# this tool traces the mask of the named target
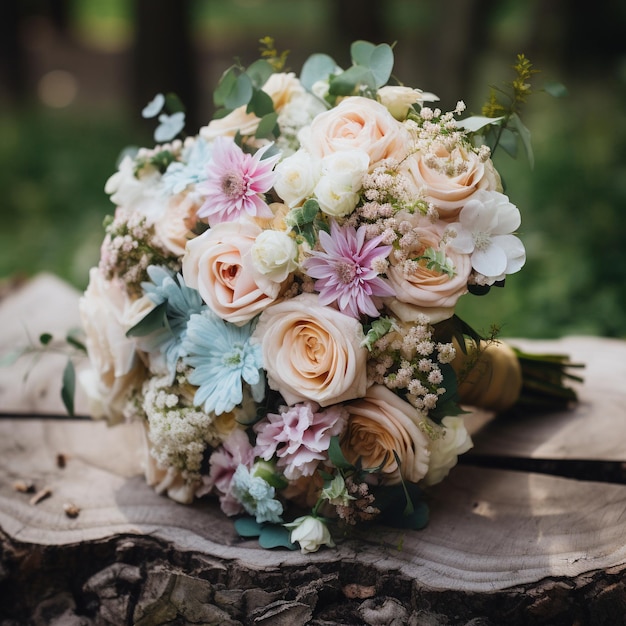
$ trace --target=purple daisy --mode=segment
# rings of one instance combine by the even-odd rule
[[[318,237],[323,251],[313,251],[312,256],[305,263],[305,269],[310,276],[316,279],[315,288],[319,293],[319,302],[324,305],[337,303],[340,310],[358,319],[363,314],[377,318],[380,314],[371,296],[394,296],[393,288],[372,268],[372,263],[378,258],[388,256],[392,246],[380,246],[382,235],[365,241],[366,229],[363,225],[357,230],[352,226],[341,228],[333,221],[331,225],[331,235],[321,230]]]
[[[261,195],[271,189],[276,177],[273,167],[279,159],[279,154],[262,159],[271,144],[260,149],[253,155],[245,153],[231,138],[219,137],[214,141],[207,180],[198,185],[198,189],[205,197],[205,201],[196,214],[200,217],[207,217],[211,226],[220,222],[235,221],[244,213],[253,217],[272,217],[272,212]]]

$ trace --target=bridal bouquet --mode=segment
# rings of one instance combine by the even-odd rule
[[[523,356],[492,337],[480,337],[454,313],[458,300],[469,292],[483,294],[523,267],[526,250],[516,234],[521,214],[505,193],[490,154],[497,141],[528,137],[515,108],[529,92],[530,63],[520,55],[512,107],[499,106],[494,98],[486,115],[462,119],[463,102],[447,113],[435,107],[436,95],[401,85],[392,77],[393,48],[357,41],[351,47],[353,66],[344,70],[325,54],[312,55],[298,75],[285,70],[285,58],[265,39],[261,59],[246,68],[236,65],[224,73],[214,95],[217,113],[197,134],[184,135],[184,109],[173,95],[158,95],[143,111],[144,117],[156,117],[155,145],[126,155],[105,186],[116,211],[106,223],[99,265],[90,270],[89,284],[79,306],[91,365],[81,379],[91,398],[93,416],[116,422],[139,419],[146,428],[146,478],[157,490],[182,503],[213,495],[243,536],[259,536],[262,546],[297,545],[305,552],[332,545],[344,530],[369,521],[421,529],[428,519],[423,492],[442,480],[472,444],[463,422],[463,403],[505,411],[520,399],[524,383]]]

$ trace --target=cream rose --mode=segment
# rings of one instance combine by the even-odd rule
[[[426,475],[429,465],[429,450],[430,440],[420,427],[422,418],[414,407],[402,399],[395,393],[383,385],[373,385],[367,391],[364,398],[344,405],[349,414],[347,426],[340,440],[341,449],[347,460],[355,464],[360,457],[363,468],[376,468],[382,465],[380,472],[383,484],[396,484],[403,480],[416,483]],[[399,467],[393,452],[396,452],[401,462]]]
[[[253,222],[224,222],[216,225],[201,235],[189,241],[182,262],[182,272],[187,285],[198,290],[205,303],[221,318],[236,325],[243,325],[275,301],[280,295],[280,285],[256,270],[252,259],[251,250],[257,237],[263,230]]]
[[[199,132],[200,136],[209,141],[221,136],[229,136],[233,137],[238,133],[243,136],[255,135],[260,119],[252,113],[246,113],[247,106],[240,106],[222,118],[212,120],[207,126],[201,128]],[[280,112],[287,102],[296,96],[304,93],[304,89],[294,73],[273,73],[262,88],[272,99],[275,111]]]
[[[265,367],[270,387],[279,392],[290,405],[307,400],[315,401],[323,407],[362,396],[367,388],[366,367],[367,349],[360,346],[364,337],[361,324],[356,320],[332,308],[320,305],[316,294],[302,294],[294,298],[283,301],[265,310],[261,315],[253,337],[261,342]]]
[[[453,220],[473,194],[480,189],[501,191],[501,184],[499,176],[490,159],[483,161],[472,149],[459,146],[450,151],[441,145],[435,145],[427,152],[416,152],[404,162],[404,172],[412,184],[414,193],[418,195],[423,191],[425,200],[434,204],[443,220]]]
[[[252,260],[257,271],[277,283],[282,283],[288,278],[289,274],[298,268],[298,246],[293,238],[283,231],[264,230],[257,237],[251,249]]]
[[[86,345],[91,367],[81,379],[94,412],[94,417],[104,417],[111,423],[118,423],[125,419],[125,405],[134,391],[138,390],[146,375],[144,365],[137,352],[135,342],[126,337],[126,332],[140,316],[133,308],[133,303],[121,285],[106,280],[97,268],[91,268],[89,276],[89,284],[79,303],[79,311],[83,328],[86,336]]]
[[[192,230],[195,226],[197,221],[196,214],[201,205],[192,194],[179,194],[172,197],[164,213],[155,223],[155,230],[156,234],[167,250],[178,256],[183,256],[187,241],[194,237]]]
[[[327,155],[322,161],[322,175],[314,191],[316,197],[323,212],[333,217],[344,217],[354,210],[360,198],[358,192],[362,185],[363,177],[368,173],[369,155],[364,150],[347,150]]]
[[[290,207],[295,207],[311,196],[321,174],[321,159],[314,158],[307,151],[299,150],[292,155],[279,162],[275,169],[276,179],[274,189],[281,199]]]
[[[431,443],[429,468],[424,480],[424,484],[433,485],[442,481],[449,473],[452,468],[457,464],[458,456],[468,451],[473,445],[471,438],[465,427],[464,419],[459,416],[447,416],[443,418],[441,427],[432,422],[431,423],[434,432],[440,435]]]
[[[423,218],[414,230],[415,244],[404,250],[393,250],[389,257],[390,264],[387,270],[387,277],[396,294],[396,298],[391,298],[385,303],[403,322],[417,319],[417,314],[426,314],[432,324],[451,317],[459,297],[467,292],[467,281],[472,268],[469,255],[443,247],[442,240],[446,224],[432,223]],[[450,264],[450,274],[436,266],[428,267],[429,260],[421,258],[429,248],[438,251],[443,250]]]
[[[339,151],[352,150],[362,150],[367,153],[370,159],[370,169],[386,158],[403,159],[410,152],[411,138],[406,128],[390,114],[386,107],[372,99],[361,97],[349,97],[342,101],[335,107],[317,116],[310,125],[300,133],[301,145],[314,156],[321,158]]]
[[[387,108],[394,118],[401,121],[405,120],[411,106],[419,102],[440,100],[435,94],[426,93],[421,90],[403,86],[390,86],[382,86],[377,93],[378,100]]]

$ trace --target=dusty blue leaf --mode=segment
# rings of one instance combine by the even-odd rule
[[[165,103],[165,97],[162,93],[158,93],[151,102],[146,105],[142,111],[142,117],[146,118],[146,119],[150,118],[155,117],[161,112]]]

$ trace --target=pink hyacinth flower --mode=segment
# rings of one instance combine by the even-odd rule
[[[362,226],[357,230],[353,227],[339,227],[335,222],[331,222],[331,234],[321,231],[318,239],[324,251],[312,251],[312,257],[305,262],[305,269],[310,276],[316,279],[315,288],[319,293],[319,302],[324,306],[337,302],[340,310],[358,319],[363,314],[373,317],[378,317],[379,313],[371,297],[376,296],[382,297],[395,295],[393,289],[372,267],[373,260],[383,257],[387,257],[391,250],[391,246],[380,246],[382,235],[365,241],[366,228]]]
[[[211,226],[221,222],[235,221],[244,215],[269,218],[274,215],[261,195],[272,189],[277,174],[272,170],[279,159],[279,154],[263,159],[264,154],[269,150],[271,144],[260,149],[253,155],[245,153],[232,138],[219,137],[214,141],[207,180],[197,186],[198,191],[205,196],[205,201],[196,214],[200,217],[207,217]]]

